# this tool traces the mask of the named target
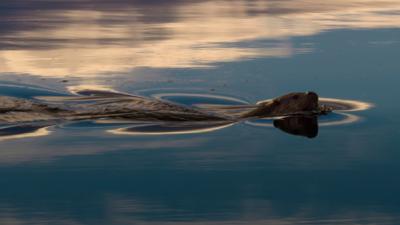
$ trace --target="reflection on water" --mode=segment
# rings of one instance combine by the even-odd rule
[[[335,112],[318,118],[308,117],[291,117],[251,120],[242,123],[180,126],[176,125],[100,119],[52,124],[25,124],[21,127],[1,126],[0,134],[0,225],[50,225],[191,224],[195,225],[260,224],[292,225],[297,224],[398,225],[400,213],[400,199],[399,104],[400,4],[399,0],[332,0],[320,1],[298,0],[168,0],[65,0],[61,1],[39,0],[1,0],[0,8],[0,94],[38,101],[44,100],[77,104],[76,94],[86,99],[112,92],[116,97],[129,93],[201,108],[211,113],[215,111],[234,113],[259,100],[294,91],[313,90],[332,99],[322,98],[323,103],[336,108]]]
[[[297,48],[292,47],[290,37],[313,35],[329,30],[347,28],[355,29],[378,28],[400,28],[400,2],[395,0],[350,0],[346,1],[330,0],[316,5],[305,0],[297,1],[251,1],[233,0],[228,4],[224,1],[171,1],[167,3],[139,1],[94,2],[90,0],[80,1],[67,1],[63,4],[42,0],[25,3],[2,2],[6,7],[0,17],[0,72],[24,73],[34,75],[55,77],[70,76],[81,77],[96,76],[109,72],[126,72],[138,67],[165,68],[200,67],[211,66],[216,62],[234,61],[259,57],[285,57],[293,54],[312,51],[312,46]],[[260,45],[245,44],[257,40],[269,40]]]
[[[176,123],[146,124],[130,126],[126,128],[120,128],[113,130],[109,130],[110,134],[125,135],[160,135],[175,134],[173,135],[180,134],[194,134],[199,133],[210,132],[225,128],[230,126],[235,123],[228,123],[223,123]]]
[[[33,138],[50,135],[48,134],[52,133],[48,130],[46,125],[23,125],[19,126],[14,126],[0,127],[0,141],[1,141],[26,138]]]

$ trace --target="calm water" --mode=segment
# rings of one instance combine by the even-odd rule
[[[97,1],[1,0],[0,5],[0,94],[27,98],[43,95],[66,95],[84,89],[113,90],[148,96],[169,98],[184,104],[206,103],[221,104],[239,101],[252,103],[293,91],[315,91],[325,98],[349,99],[373,104],[374,108],[351,112],[351,122],[328,124],[344,120],[344,116],[334,115],[321,120],[317,137],[311,139],[287,134],[262,121],[266,127],[243,123],[203,133],[156,135],[132,135],[122,132],[111,132],[125,126],[118,124],[99,124],[92,121],[69,123],[0,138],[0,225],[41,224],[83,225],[155,224],[399,224],[400,214],[400,131],[399,104],[400,88],[400,1],[394,0],[261,1],[215,1],[199,0],[179,1],[137,0]]]

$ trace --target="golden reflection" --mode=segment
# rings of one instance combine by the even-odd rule
[[[67,90],[71,93],[74,94],[78,94],[80,91],[89,90],[104,91],[112,93],[116,93],[119,92],[115,90],[110,87],[111,86],[96,84],[83,84],[81,85],[67,86]]]
[[[324,121],[319,123],[319,126],[334,126],[343,125],[347,124],[354,123],[361,120],[361,117],[359,116],[346,113],[337,113],[343,116],[344,118],[340,120],[334,121]]]
[[[390,28],[400,28],[400,0],[329,0],[313,4],[306,0],[290,1],[250,1],[235,0],[230,2],[222,1],[211,1],[176,3],[167,3],[168,10],[155,13],[151,7],[141,7],[131,4],[113,5],[113,10],[69,8],[42,11],[18,17],[4,18],[10,21],[26,20],[27,26],[6,33],[0,40],[2,47],[0,51],[0,73],[18,73],[54,77],[74,76],[78,77],[99,76],[111,72],[125,72],[138,67],[166,68],[209,67],[215,63],[248,59],[258,57],[284,57],[311,49],[293,49],[289,39],[297,36],[314,35],[331,29]],[[247,47],[241,43],[259,39],[271,40],[271,44],[255,47]],[[31,21],[39,21],[43,27],[35,28],[29,27]]]
[[[18,139],[33,138],[41,137],[46,136],[51,134],[51,131],[48,130],[48,127],[41,127],[43,128],[33,129],[31,131],[12,134],[8,135],[2,134],[0,136],[0,141],[5,141]]]
[[[237,98],[219,95],[198,93],[162,93],[158,94],[155,94],[151,96],[159,100],[165,100],[165,98],[176,96],[177,97],[196,97],[221,100],[224,101],[231,103],[238,103],[245,104],[249,104],[249,102]],[[204,103],[202,104],[195,104],[198,106],[203,106],[206,108],[208,104]],[[211,107],[215,108],[215,104],[211,104]]]
[[[209,125],[205,124],[197,126],[193,123],[189,124],[186,126],[182,126],[181,124],[163,125],[153,125],[151,124],[147,126],[145,125],[133,126],[126,128],[120,128],[106,131],[109,133],[117,135],[132,135],[136,136],[145,135],[145,136],[150,135],[170,135],[187,134],[191,134],[206,133],[215,131],[223,129],[231,126],[235,124],[234,122],[230,123],[226,123],[214,125],[213,124]],[[151,127],[156,128],[151,130],[145,131],[147,130],[141,130],[142,126],[144,128]]]
[[[367,110],[375,106],[371,103],[353,100],[342,99],[328,98],[320,98],[319,100],[321,104],[334,108],[335,111],[344,111],[348,112],[357,111],[362,111]]]

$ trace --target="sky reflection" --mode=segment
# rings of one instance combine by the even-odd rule
[[[24,88],[8,82],[0,87],[0,94],[29,98],[36,96],[59,96],[58,89],[77,94],[82,90],[121,91],[156,97],[151,90],[161,89],[176,93],[189,92],[236,96],[252,102],[292,91],[313,90],[326,97],[360,100],[349,102],[358,112],[324,119],[320,136],[311,140],[286,134],[275,129],[266,129],[239,124],[213,132],[198,134],[154,136],[126,135],[112,135],[105,131],[115,129],[111,124],[69,124],[37,130],[44,136],[16,137],[0,142],[1,189],[0,194],[0,224],[59,224],[63,225],[104,224],[368,224],[397,224],[400,216],[399,197],[400,183],[398,172],[400,168],[398,99],[400,0],[329,0],[312,4],[307,0],[238,1],[164,0],[69,0],[61,1],[39,0],[0,0],[0,80],[15,79],[38,86]],[[363,118],[362,122],[349,124],[344,118],[355,120]],[[207,68],[193,70],[163,68]],[[377,104],[371,110],[365,102]]]
[[[313,35],[332,29],[392,28],[400,26],[400,2],[391,0],[379,1],[362,1],[356,0],[342,1],[332,0],[319,4],[311,4],[307,1],[233,1],[227,4],[223,1],[171,1],[167,3],[159,1],[95,1],[67,1],[62,4],[42,0],[29,2],[17,1],[0,5],[0,73],[19,73],[55,77],[73,76],[82,77],[106,75],[113,72],[126,72],[139,67],[165,68],[208,67],[220,62],[234,61],[262,57],[287,57],[297,53],[311,51],[313,46],[297,49],[291,45],[290,38],[298,36]],[[245,46],[240,44],[258,39],[271,40],[261,46]]]

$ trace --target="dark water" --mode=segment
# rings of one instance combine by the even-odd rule
[[[348,116],[336,114],[321,119],[317,137],[312,139],[288,134],[270,126],[272,121],[257,121],[262,124],[240,123],[219,129],[198,133],[159,135],[134,135],[114,131],[126,125],[88,121],[62,124],[0,139],[0,224],[63,224],[70,225],[97,224],[366,224],[398,224],[400,216],[400,158],[398,86],[400,82],[400,2],[392,0],[383,1],[331,0],[322,2],[298,1],[125,1],[49,1],[45,0],[25,1],[4,0],[0,4],[0,94],[28,98],[35,96],[56,96],[74,93],[82,89],[114,90],[147,96],[161,97],[187,104],[234,104],[238,101],[253,103],[289,92],[312,90],[327,98],[349,99],[374,105],[369,109],[350,112],[352,120],[345,122]]]

